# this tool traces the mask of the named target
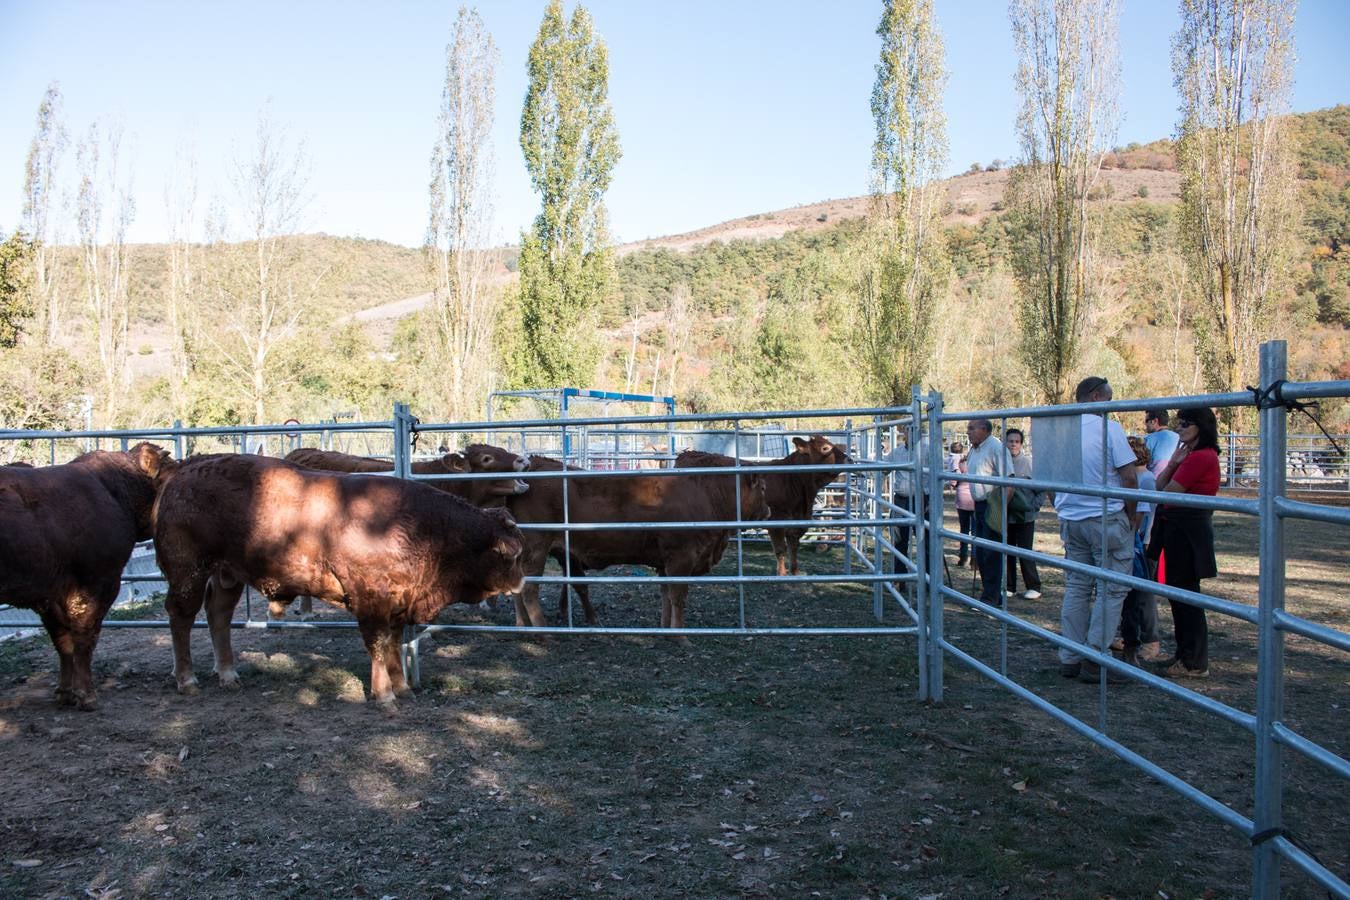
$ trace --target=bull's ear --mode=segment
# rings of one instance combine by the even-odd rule
[[[820,449],[823,455],[829,455],[833,453],[834,449],[834,445],[829,440],[822,438],[820,442]]]
[[[501,536],[493,543],[493,550],[506,558],[515,558],[522,552],[523,548],[521,541],[511,536]]]
[[[799,437],[795,437],[792,439],[794,445],[799,449],[806,450],[809,442]]]
[[[469,467],[466,459],[460,453],[449,453],[442,457],[442,461],[446,470],[452,472],[467,472]]]
[[[134,447],[131,452],[132,458],[140,469],[150,478],[156,477],[163,469],[170,459],[170,454],[155,444],[147,442],[141,442]]]
[[[486,470],[492,470],[496,468],[496,458],[491,453],[483,452],[478,456],[478,462],[481,469]]]
[[[504,527],[514,528],[518,525],[507,509],[503,507],[496,507],[484,511],[490,516],[498,520]]]

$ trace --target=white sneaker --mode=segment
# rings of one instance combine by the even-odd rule
[[[1022,595],[1023,599],[1032,600],[1038,599],[1042,597],[1042,592],[1032,589],[1025,591]]]

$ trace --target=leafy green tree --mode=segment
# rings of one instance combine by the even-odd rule
[[[1182,177],[1182,237],[1189,275],[1204,308],[1196,329],[1210,387],[1218,391],[1240,390],[1255,381],[1258,343],[1268,333],[1281,300],[1289,291],[1294,182],[1285,123],[1292,81],[1294,0],[1182,0],[1180,28],[1173,41],[1173,77],[1182,100],[1177,159]]]
[[[23,330],[24,321],[32,315],[33,309],[29,294],[32,270],[33,243],[21,232],[16,230],[0,247],[0,349],[14,348]]]
[[[591,378],[603,349],[591,324],[616,291],[615,267],[603,198],[621,153],[608,98],[608,56],[605,44],[595,35],[590,14],[579,5],[565,24],[561,0],[550,0],[528,58],[528,85],[521,125],[520,141],[533,187],[542,197],[542,208],[531,230],[523,236],[519,264],[522,343],[518,371],[526,385],[553,386],[583,383]]]
[[[910,386],[922,383],[932,358],[935,319],[946,294],[951,269],[939,215],[946,190],[939,180],[948,157],[942,98],[946,77],[941,34],[935,24],[932,0],[885,0],[878,33],[883,43],[871,103],[876,129],[872,165],[873,175],[871,225],[860,282],[859,344],[870,370],[869,387],[874,401],[898,406],[909,402]]]

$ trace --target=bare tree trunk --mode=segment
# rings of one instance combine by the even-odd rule
[[[495,94],[494,70],[497,52],[477,13],[461,7],[447,51],[445,79],[438,122],[438,136],[431,157],[430,212],[425,248],[432,270],[437,333],[431,365],[441,380],[440,412],[449,420],[473,418],[492,379],[491,343],[498,295],[486,284],[494,259],[489,249],[491,242],[491,132]]]
[[[129,322],[126,233],[134,211],[128,177],[125,183],[120,169],[120,127],[101,138],[96,124],[78,149],[77,159],[80,172],[80,183],[77,200],[80,241],[89,317],[96,337],[100,376],[99,404],[101,425],[109,428],[117,423],[121,400],[127,389],[127,346]]]
[[[1017,124],[1023,157],[1009,181],[1008,198],[1014,221],[1024,226],[1012,258],[1020,295],[1021,353],[1046,401],[1063,401],[1083,350],[1083,339],[1098,303],[1095,246],[1096,216],[1088,201],[1116,127],[1119,75],[1116,0],[1011,0],[1010,13],[1019,59],[1017,86],[1023,100]]]
[[[187,414],[187,388],[191,370],[190,349],[192,343],[190,335],[194,329],[199,252],[193,241],[193,233],[196,228],[197,180],[195,155],[180,149],[175,162],[175,168],[165,190],[165,203],[169,225],[170,280],[166,294],[166,318],[170,333],[170,364],[169,391],[173,417],[183,420]]]
[[[39,107],[36,130],[26,162],[24,191],[23,226],[34,245],[32,283],[33,307],[38,315],[38,337],[47,347],[56,344],[62,329],[65,301],[62,290],[62,269],[58,248],[60,233],[53,219],[53,207],[56,196],[58,163],[67,143],[66,132],[60,120],[61,93],[54,82],[49,86]]]

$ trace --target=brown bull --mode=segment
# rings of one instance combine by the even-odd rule
[[[321,473],[282,461],[249,455],[224,454],[192,458],[163,472],[155,512],[155,542],[160,567],[170,587],[166,601],[175,653],[175,676],[180,693],[197,690],[190,654],[191,624],[205,601],[215,657],[215,671],[224,687],[237,685],[229,623],[245,583],[273,601],[287,601],[303,593],[347,608],[355,617],[371,659],[371,693],[383,704],[409,692],[398,653],[404,625],[430,622],[447,604],[478,602],[494,593],[520,591],[522,536],[506,510],[482,510],[456,497],[417,482],[372,475]]]
[[[659,523],[698,521],[730,522],[763,518],[765,512],[763,475],[754,472],[741,476],[740,505],[737,509],[736,475],[691,474],[679,476],[631,475],[595,478],[567,478],[566,486],[567,521],[574,523],[635,523],[632,529],[572,532],[569,541],[570,552],[584,569],[600,569],[617,564],[650,566],[663,576],[694,576],[706,574],[719,560],[727,542],[727,529],[661,529]],[[555,524],[564,522],[564,486],[562,478],[532,479],[530,490],[507,501],[513,516],[522,524]],[[548,555],[564,545],[563,530],[526,530],[523,564],[527,575],[541,575]],[[661,627],[684,628],[688,584],[662,584]],[[538,584],[528,584],[516,602],[517,625],[545,625],[538,599]],[[537,455],[531,458],[531,471],[562,471],[561,462]]]
[[[462,453],[447,453],[434,460],[413,462],[412,474],[431,475],[524,471],[530,466],[528,460],[499,447],[485,444],[472,444]],[[453,479],[439,478],[425,483],[463,498],[480,507],[503,506],[508,498],[529,489],[523,480]],[[313,469],[346,473],[393,471],[393,463],[388,460],[301,447],[286,456],[288,461]],[[583,604],[586,623],[598,625],[598,618],[591,602],[588,585],[578,584],[571,587]],[[557,548],[550,554],[565,570],[567,560],[562,548]],[[563,585],[559,601],[560,615],[565,615],[567,607],[567,586]],[[584,568],[579,559],[573,558],[571,568],[573,574],[583,574]],[[302,617],[310,612],[309,602],[306,597],[302,601]],[[280,617],[285,613],[283,605],[272,610],[273,617]]]
[[[815,500],[821,489],[835,480],[840,474],[836,472],[764,472],[765,498],[768,508],[768,519],[808,519],[812,517]],[[757,464],[766,466],[847,464],[852,461],[845,452],[822,435],[816,434],[807,439],[792,438],[797,449],[784,458]],[[777,561],[777,575],[798,574],[798,553],[801,538],[807,529],[803,527],[768,528]],[[677,456],[675,468],[708,465],[706,458],[720,455],[688,450]],[[725,465],[731,465],[729,457],[720,457],[729,461]]]
[[[121,574],[137,541],[151,538],[151,512],[155,496],[154,478],[168,454],[153,444],[141,443],[126,452],[93,451],[67,464],[38,468],[17,465],[0,467],[0,602],[36,611],[40,617],[59,656],[60,670],[56,700],[86,710],[96,708],[96,693],[92,682],[91,659],[103,620],[119,592]]]
[[[518,472],[526,469],[526,460],[504,449],[484,444],[472,444],[462,453],[447,453],[434,459],[414,461],[411,465],[412,475],[459,475],[495,472]],[[477,506],[483,507],[503,505],[506,497],[526,491],[528,486],[520,479],[460,479],[438,478],[426,483],[460,497]],[[369,473],[393,471],[394,465],[391,460],[360,456],[312,448],[298,448],[285,456],[287,461],[312,469],[345,473]]]

